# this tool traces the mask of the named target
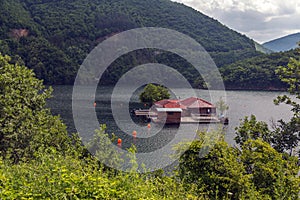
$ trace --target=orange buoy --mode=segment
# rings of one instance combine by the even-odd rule
[[[136,137],[137,133],[136,131],[133,131],[132,135],[134,136],[132,137]]]
[[[150,123],[146,126],[149,128],[151,128],[151,124]]]
[[[117,141],[118,144],[117,144],[120,149],[122,146],[122,139],[120,137]]]
[[[121,144],[122,143],[122,139],[120,137],[117,142],[119,143],[117,144]]]

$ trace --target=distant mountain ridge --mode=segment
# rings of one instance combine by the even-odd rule
[[[134,28],[141,27],[160,27],[173,29],[188,35],[200,43],[210,54],[219,67],[247,58],[257,55],[255,47],[254,41],[244,35],[232,30],[213,19],[193,9],[182,4],[173,2],[169,0],[75,0],[71,1],[67,0],[12,0],[8,1],[0,0],[0,52],[3,54],[8,54],[13,56],[16,61],[19,55],[28,67],[34,70],[38,77],[44,79],[46,84],[72,84],[80,65],[89,52],[100,42],[111,35]],[[189,80],[195,80],[193,73],[189,73]],[[127,59],[125,63],[128,63],[135,59]],[[118,63],[118,67],[126,65],[123,63]],[[131,66],[138,63],[130,63]],[[109,80],[112,76],[105,78]],[[119,69],[120,72],[125,70]],[[146,57],[142,55],[138,57]]]
[[[291,50],[297,48],[297,43],[300,42],[300,33],[297,33],[289,35],[270,41],[263,44],[264,47],[273,51],[276,52],[286,51]]]

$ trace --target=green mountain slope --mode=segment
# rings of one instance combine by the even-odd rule
[[[300,56],[297,50],[291,50],[286,52],[273,53],[269,54],[264,54],[233,63],[233,64],[221,67],[220,71],[223,76],[224,83],[227,89],[241,89],[264,90],[274,90],[283,89],[287,87],[279,78],[275,71],[279,66],[287,66],[288,62],[291,57],[298,57]]]
[[[189,35],[203,45],[206,50],[211,54],[218,66],[222,66],[240,60],[257,55],[254,42],[245,36],[233,31],[216,21],[187,6],[167,0],[79,0],[72,1],[64,0],[12,0],[8,1],[0,0],[1,13],[0,14],[0,52],[4,54],[8,54],[13,56],[18,55],[24,60],[25,64],[34,70],[39,78],[43,78],[46,84],[72,84],[77,71],[87,54],[100,42],[111,35],[122,31],[138,27],[161,27],[173,29]],[[192,82],[195,82],[196,77],[190,72],[187,78]],[[147,57],[147,53],[142,53],[143,57]],[[112,77],[108,73],[106,80]],[[129,63],[129,60],[123,59],[124,62]],[[118,66],[124,66],[120,62]],[[130,63],[133,65],[139,63]]]
[[[296,33],[294,34],[288,35],[284,37],[279,38],[265,43],[264,42],[263,46],[273,51],[278,52],[283,51],[287,51],[293,49],[294,49],[297,47],[297,43],[300,42],[300,33]]]

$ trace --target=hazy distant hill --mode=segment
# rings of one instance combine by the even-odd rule
[[[257,55],[255,47],[254,41],[241,34],[234,31],[228,28],[217,21],[187,6],[167,0],[54,0],[0,0],[0,52],[14,56],[14,59],[19,59],[15,56],[18,55],[24,60],[26,65],[34,70],[39,78],[43,78],[46,84],[72,84],[77,71],[84,58],[98,43],[113,34],[137,27],[162,27],[177,30],[190,36],[202,44],[209,52],[219,67],[230,63]],[[126,64],[132,66],[138,63],[132,63],[134,59],[129,58],[118,64],[118,72],[109,74],[105,80],[116,79],[119,74],[125,71],[121,68]],[[189,80],[195,80],[195,74],[187,69],[186,74]],[[145,55],[139,55],[139,58],[143,58],[147,59]]]
[[[255,42],[256,50],[265,54],[269,54],[275,52],[267,48],[263,45],[259,44],[260,43]]]
[[[297,46],[297,44],[300,40],[300,33],[295,33],[297,34],[293,34],[283,37],[267,42],[263,44],[263,46],[275,52],[286,51],[293,49],[295,49]]]

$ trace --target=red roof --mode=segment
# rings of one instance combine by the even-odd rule
[[[162,100],[157,102],[154,104],[158,107],[169,108],[181,108],[181,105],[179,104],[179,100]]]
[[[199,99],[193,103],[189,106],[187,107],[192,108],[200,108],[198,107],[203,108],[212,108],[216,107],[212,105],[212,104],[205,101],[199,100]]]
[[[197,98],[193,97],[191,97],[180,101],[181,104],[186,106],[190,106],[192,104],[196,101],[197,101]]]
[[[167,99],[166,99],[153,103],[158,107],[163,107],[171,101]]]
[[[188,98],[183,100],[162,100],[155,103],[155,104],[157,107],[168,108],[180,108],[184,109],[189,108],[214,108],[215,106],[209,102],[199,98],[193,97]]]
[[[171,102],[169,103],[164,105],[165,108],[179,108],[186,109],[186,106],[182,105],[177,102]]]

